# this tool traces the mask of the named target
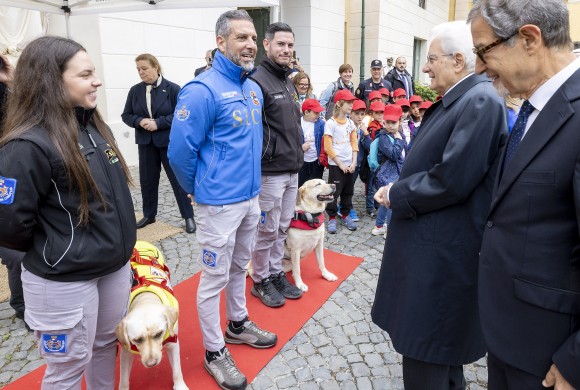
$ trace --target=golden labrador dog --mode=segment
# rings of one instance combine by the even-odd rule
[[[285,243],[285,260],[284,268],[287,273],[291,268],[293,278],[297,287],[303,291],[307,291],[308,287],[303,281],[301,277],[300,260],[314,251],[318,265],[323,277],[329,281],[336,281],[337,277],[326,269],[323,251],[324,246],[325,228],[324,223],[319,223],[324,217],[324,213],[327,203],[332,202],[334,194],[336,188],[334,184],[329,184],[320,179],[313,179],[306,182],[299,188],[295,210],[295,215],[287,232],[287,237]]]
[[[188,390],[183,378],[180,362],[180,348],[176,338],[178,314],[178,305],[172,293],[172,288],[169,281],[169,269],[164,265],[163,256],[159,250],[151,244],[138,240],[131,261],[131,265],[135,282],[131,295],[131,302],[127,314],[116,328],[115,332],[122,347],[120,357],[120,379],[119,390],[128,390],[130,373],[132,365],[134,352],[140,354],[142,364],[148,368],[158,365],[162,358],[162,350],[164,343],[172,370],[174,390]]]

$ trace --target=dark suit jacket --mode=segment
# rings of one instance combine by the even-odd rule
[[[405,90],[405,86],[404,82],[398,72],[396,68],[392,68],[387,74],[384,78],[391,83],[393,90],[400,88]],[[405,74],[406,73],[410,82],[409,89],[410,87],[410,96],[406,96],[408,100],[414,93],[414,81],[412,76],[405,70]]]
[[[580,69],[551,98],[525,135],[499,181],[495,183],[491,207],[482,245],[479,284],[481,318],[486,342],[490,351],[502,360],[524,371],[544,377],[553,361],[567,380],[576,388],[580,388],[580,170]]]
[[[196,69],[194,73],[194,77],[196,77],[200,74],[206,71],[207,69],[208,71],[207,66],[203,66]]]
[[[152,113],[159,130],[151,132],[142,128],[139,124],[142,119],[149,117],[146,102],[146,84],[142,82],[133,86],[130,90],[127,98],[124,110],[121,116],[124,123],[131,127],[135,128],[135,136],[136,144],[145,145],[151,143],[158,147],[167,147],[169,143],[169,135],[180,88],[178,85],[169,81],[164,76],[159,87],[152,89],[151,96],[151,107]]]
[[[399,179],[390,190],[392,221],[389,228],[376,293],[376,298],[371,313],[373,322],[388,332],[396,350],[404,356],[430,363],[456,365],[469,363],[485,356],[485,347],[479,321],[477,302],[477,276],[480,244],[490,203],[495,170],[507,132],[504,102],[498,96],[489,80],[481,76],[472,75],[461,82],[426,112],[413,148],[403,165]]]

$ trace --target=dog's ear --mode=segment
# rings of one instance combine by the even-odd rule
[[[126,322],[124,318],[116,327],[115,329],[115,333],[117,337],[118,340],[125,349],[129,350],[131,349],[129,337],[128,336]]]
[[[166,306],[165,307],[165,315],[168,325],[168,329],[167,329],[172,337],[175,333],[174,332],[175,323],[177,322],[178,318],[178,309],[174,307]]]
[[[303,199],[303,195],[306,189],[304,186],[303,186],[298,189],[296,204],[296,205],[300,205],[301,204]]]

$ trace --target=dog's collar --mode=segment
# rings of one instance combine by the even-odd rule
[[[324,213],[310,213],[300,210],[294,211],[294,215],[290,223],[290,227],[305,230],[314,230],[318,228],[323,225],[325,220]]]

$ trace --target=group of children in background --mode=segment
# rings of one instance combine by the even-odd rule
[[[393,92],[393,104],[388,104],[391,97],[388,89],[373,91],[369,96],[369,108],[363,101],[358,99],[347,89],[337,91],[333,97],[334,109],[331,118],[325,121],[321,115],[325,110],[316,99],[306,99],[302,104],[302,117],[304,164],[299,173],[299,186],[311,179],[322,179],[325,167],[319,163],[319,157],[323,147],[328,157],[328,182],[336,185],[334,200],[327,205],[326,211],[329,217],[327,224],[327,232],[334,235],[337,231],[337,218],[348,229],[352,231],[356,230],[359,219],[352,202],[355,182],[358,176],[365,184],[366,212],[371,218],[376,219],[370,234],[386,236],[388,226],[390,222],[391,212],[384,206],[377,207],[374,197],[377,189],[397,180],[406,156],[409,152],[418,133],[424,112],[432,103],[416,95],[408,99],[403,89],[398,89]]]

